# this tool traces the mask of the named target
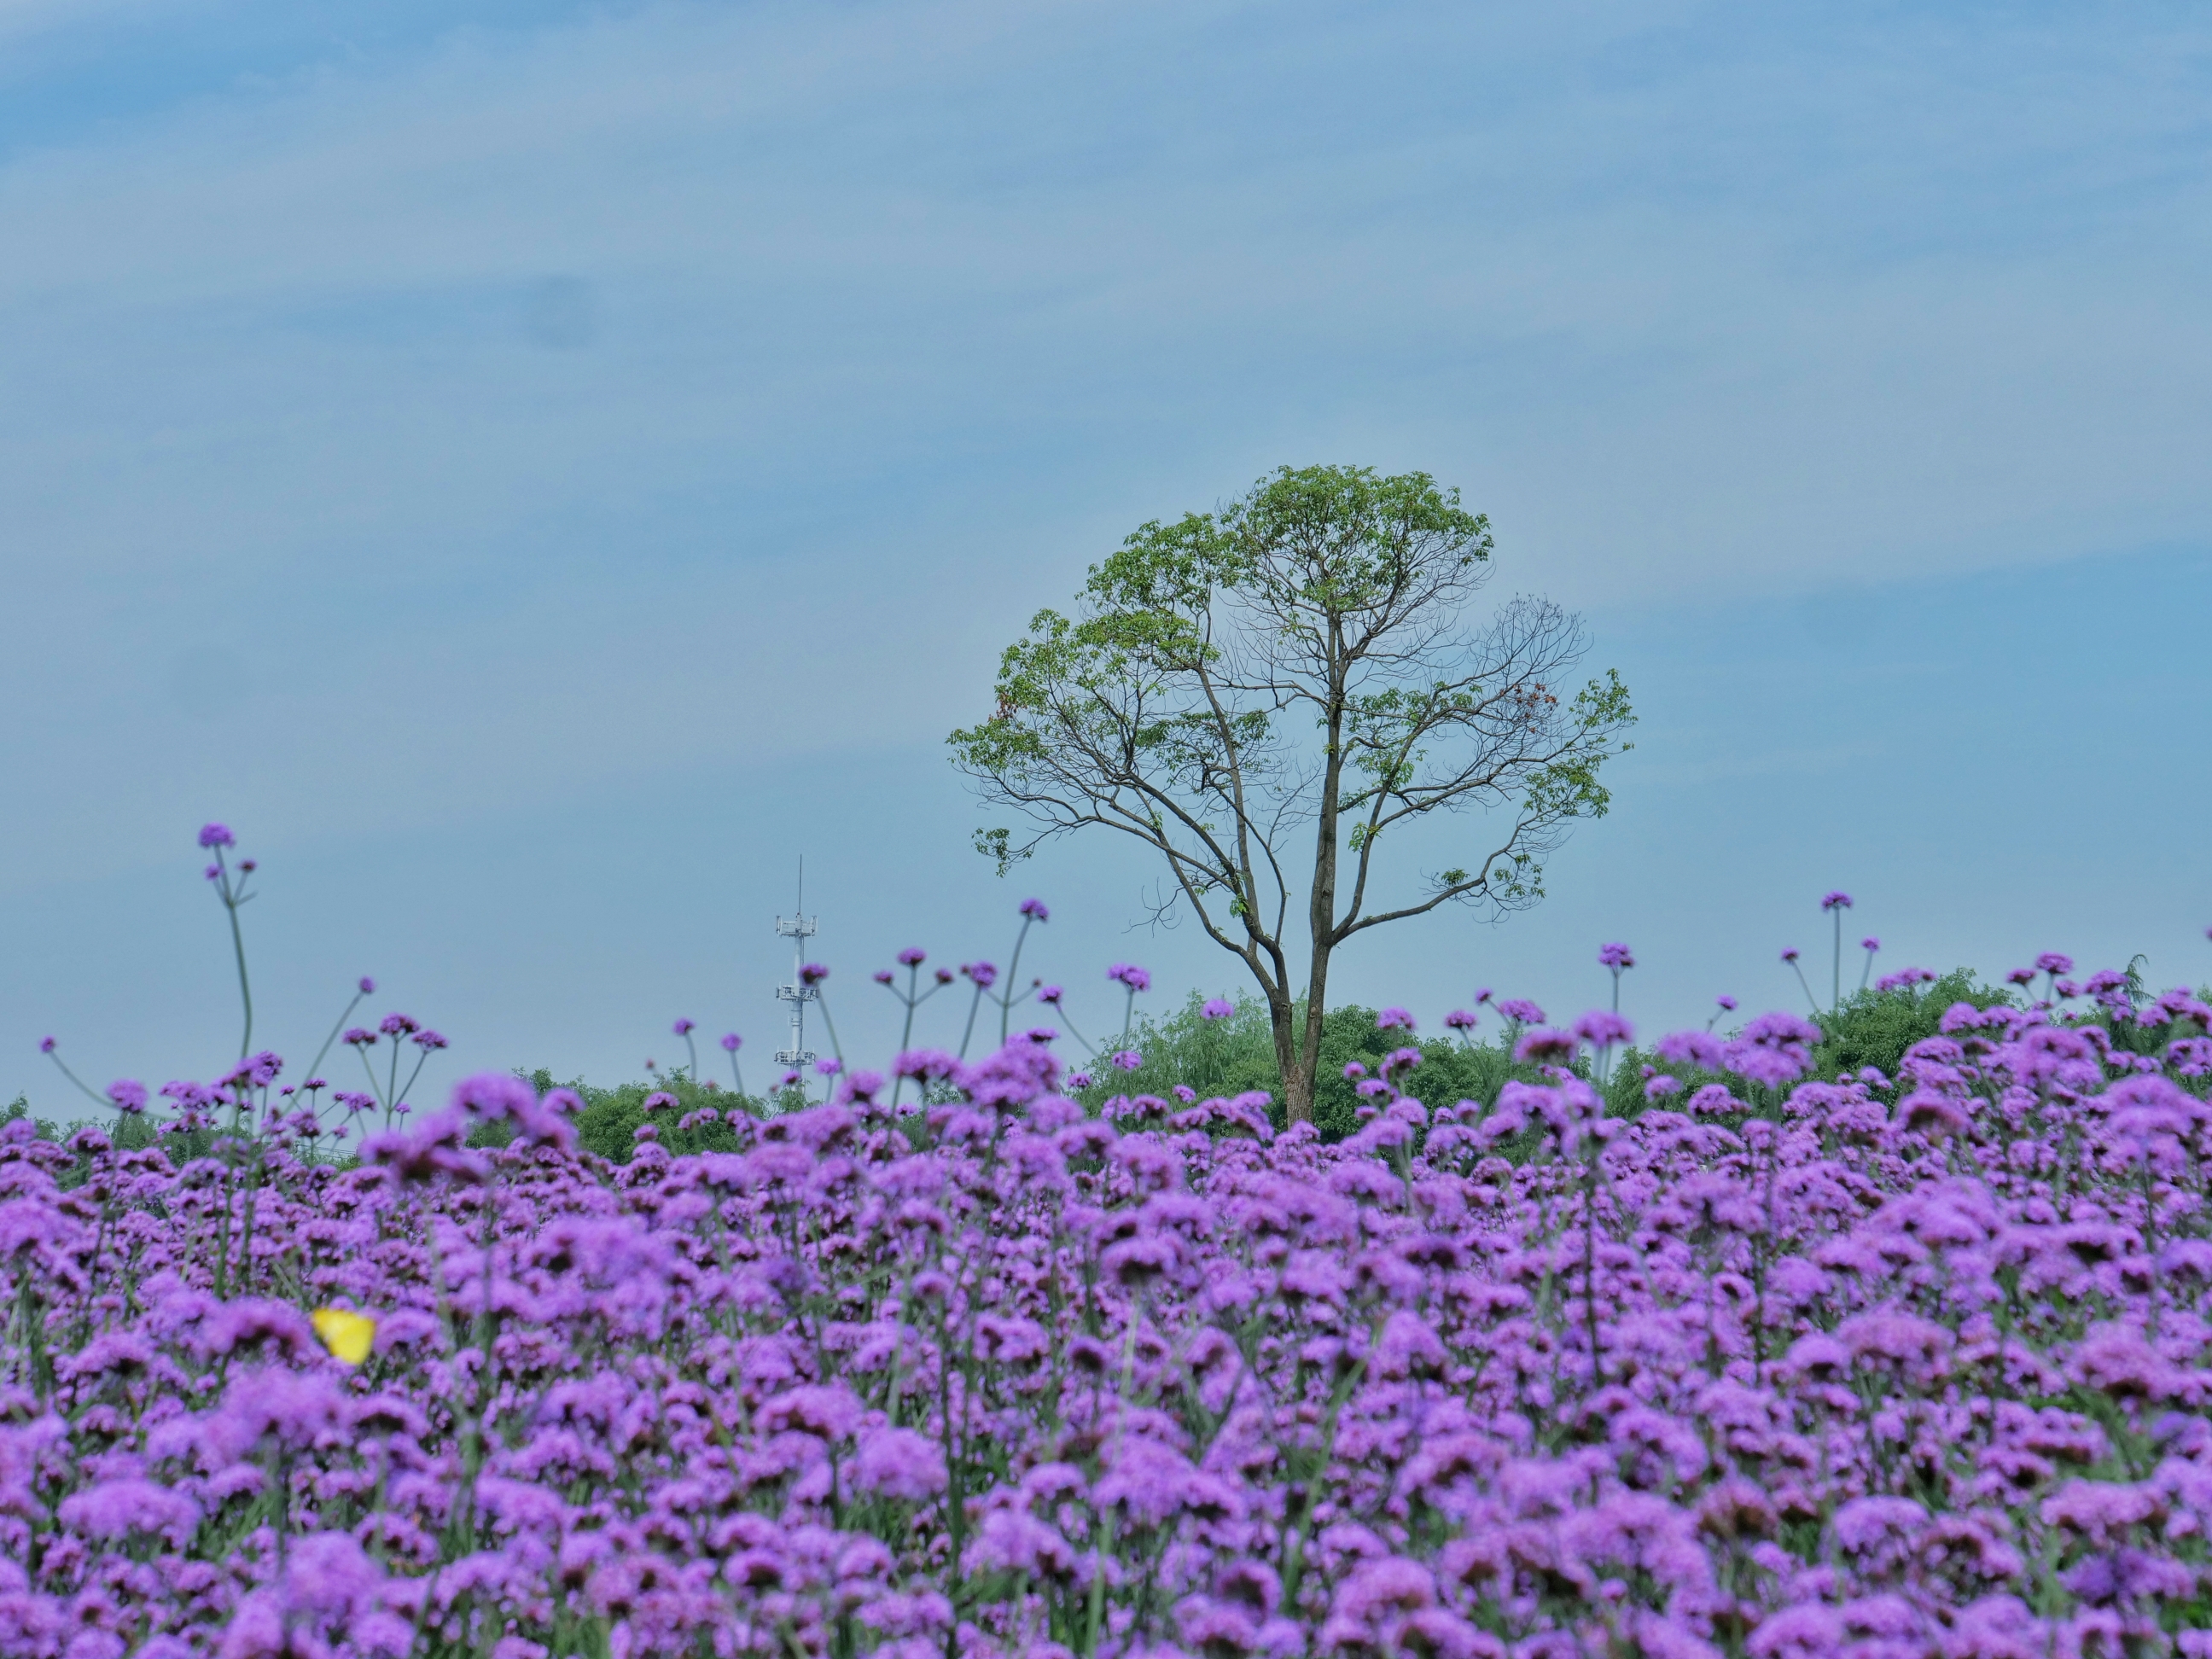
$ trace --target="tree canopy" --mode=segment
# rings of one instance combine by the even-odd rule
[[[1581,621],[1542,598],[1517,597],[1477,620],[1468,605],[1490,574],[1493,544],[1488,521],[1422,472],[1383,477],[1367,467],[1283,468],[1218,511],[1144,525],[1092,570],[1070,614],[1045,609],[1001,659],[992,716],[950,737],[955,761],[988,802],[1023,822],[979,830],[978,847],[1006,868],[1054,837],[1097,825],[1135,837],[1164,860],[1167,908],[1186,904],[1208,936],[1245,963],[1268,1005],[1291,1115],[1310,1118],[1331,953],[1362,932],[1456,902],[1496,917],[1541,897],[1543,863],[1577,819],[1603,815],[1609,799],[1598,775],[1633,720],[1626,689],[1612,672],[1569,694],[1560,683],[1589,644]],[[1439,813],[1471,815],[1463,855],[1441,870],[1409,872],[1376,860],[1411,824]]]

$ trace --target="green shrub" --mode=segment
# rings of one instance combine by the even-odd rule
[[[1206,997],[1194,991],[1182,1009],[1162,1019],[1143,1018],[1130,1035],[1130,1046],[1144,1056],[1142,1066],[1126,1073],[1103,1063],[1089,1067],[1094,1081],[1078,1095],[1094,1111],[1113,1095],[1170,1097],[1176,1084],[1188,1085],[1201,1098],[1261,1091],[1272,1097],[1272,1115],[1279,1127],[1286,1122],[1281,1081],[1265,1005],[1242,998],[1229,1018],[1210,1021],[1201,1016]],[[1509,1078],[1542,1081],[1534,1066],[1516,1065],[1501,1039],[1468,1046],[1439,1037],[1407,1044],[1401,1033],[1378,1030],[1376,1010],[1349,1004],[1332,1010],[1324,1017],[1316,1096],[1316,1126],[1326,1140],[1340,1140],[1359,1127],[1362,1098],[1344,1068],[1357,1062],[1373,1076],[1386,1055],[1403,1046],[1419,1047],[1423,1060],[1404,1080],[1407,1091],[1434,1109],[1470,1097],[1489,1108]]]
[[[1206,1020],[1200,1013],[1207,998],[1194,991],[1180,1010],[1163,1018],[1141,1018],[1129,1034],[1129,1046],[1144,1056],[1142,1066],[1126,1073],[1100,1060],[1085,1067],[1095,1081],[1078,1096],[1094,1109],[1111,1096],[1150,1094],[1167,1097],[1177,1083],[1191,1087],[1203,1097],[1226,1097],[1257,1090],[1279,1096],[1280,1081],[1265,1005],[1249,998],[1237,1000],[1234,1014],[1219,1020]],[[1120,1043],[1115,1033],[1104,1044],[1109,1052]]]
[[[1161,1019],[1141,1019],[1129,1038],[1144,1063],[1127,1073],[1102,1064],[1090,1067],[1094,1081],[1079,1097],[1094,1110],[1114,1095],[1170,1097],[1179,1082],[1204,1097],[1257,1090],[1269,1093],[1279,1127],[1285,1121],[1280,1079],[1265,1006],[1249,998],[1238,1000],[1232,1016],[1210,1022],[1201,1016],[1206,998],[1194,991],[1180,1010]],[[1960,968],[1931,982],[1887,990],[1863,990],[1815,1018],[1824,1039],[1814,1050],[1811,1078],[1824,1080],[1871,1066],[1892,1078],[1910,1046],[1937,1033],[1943,1012],[1959,1001],[1985,1007],[2014,1000],[2007,989],[1986,985]],[[1377,1030],[1375,1010],[1349,1005],[1331,1010],[1324,1020],[1316,1095],[1316,1127],[1328,1141],[1342,1139],[1359,1127],[1362,1100],[1344,1067],[1357,1062],[1371,1076],[1387,1054],[1404,1044],[1399,1033]],[[1535,1066],[1515,1063],[1503,1033],[1468,1044],[1435,1037],[1418,1042],[1423,1062],[1404,1079],[1406,1091],[1433,1110],[1469,1098],[1491,1109],[1507,1080],[1545,1081]],[[1633,1046],[1614,1058],[1599,1088],[1613,1115],[1632,1116],[1645,1109],[1644,1066],[1656,1063],[1650,1050]],[[2114,1036],[2121,1045],[2156,1042],[2129,1026]],[[2106,1018],[2094,1006],[2070,1023]]]
[[[739,1150],[738,1138],[725,1121],[687,1129],[678,1127],[685,1117],[702,1109],[723,1114],[735,1105],[760,1116],[772,1109],[770,1102],[692,1082],[680,1073],[661,1082],[634,1082],[604,1090],[577,1080],[559,1085],[549,1072],[542,1068],[520,1075],[541,1096],[558,1085],[574,1090],[586,1103],[575,1121],[581,1146],[615,1163],[628,1163],[637,1144],[635,1130],[650,1122],[656,1129],[658,1141],[673,1154]],[[471,1146],[502,1145],[514,1133],[508,1125],[482,1125],[470,1136]],[[646,1100],[660,1092],[675,1096],[677,1103],[646,1109]]]
[[[27,1097],[19,1094],[4,1110],[0,1110],[0,1124],[30,1118],[36,1135],[42,1139],[58,1142],[63,1133],[63,1127],[47,1119],[32,1117]]]
[[[1864,990],[1848,998],[1839,1007],[1814,1017],[1824,1039],[1814,1049],[1812,1077],[1824,1080],[1871,1066],[1893,1079],[1903,1055],[1914,1043],[1936,1035],[1945,1010],[1962,1001],[1981,1009],[2015,1000],[2009,991],[1981,984],[1970,970],[1961,968],[1929,983],[1887,991]]]

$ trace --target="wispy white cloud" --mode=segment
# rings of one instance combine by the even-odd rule
[[[1985,558],[2128,514],[2130,536],[2191,521],[2200,485],[2172,460],[2196,441],[2203,337],[2190,296],[2203,261],[2198,177],[2148,164],[2185,86],[2124,116],[2113,82],[2140,58],[2058,70],[2059,42],[1920,29],[1925,59],[1764,32],[1705,57],[1725,18],[1674,10],[1598,39],[1444,21],[1424,9],[1267,32],[1244,9],[887,6],[842,11],[650,9],[515,38],[460,32],[374,74],[318,64],[278,90],[192,106],[98,143],[22,159],[0,179],[0,213],[21,233],[0,301],[25,325],[11,375],[48,392],[12,439],[106,455],[115,438],[264,420],[293,433],[287,469],[248,440],[250,493],[282,471],[354,521],[380,510],[325,468],[422,479],[434,512],[507,519],[575,472],[576,453],[650,451],[653,473],[700,467],[695,437],[771,454],[785,477],[850,470],[839,438],[908,458],[1057,428],[1079,471],[1094,433],[1198,423],[1191,474],[1214,477],[1289,446],[1379,444],[1466,477],[1557,560],[1592,581],[1785,580]],[[529,360],[531,296],[571,278],[603,328],[596,352],[542,374]],[[1968,53],[2047,69],[2045,117],[2075,134],[2075,155],[2054,155],[2001,87],[1960,82]],[[160,490],[158,512],[238,548],[299,538],[292,502],[246,524]],[[2023,203],[1994,235],[1958,232],[2005,190],[2045,192],[2050,236],[2022,242]],[[478,434],[465,505],[441,486],[458,422]],[[2079,199],[2126,175],[2131,210]]]

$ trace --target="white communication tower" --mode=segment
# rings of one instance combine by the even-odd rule
[[[799,864],[798,913],[788,918],[779,915],[775,922],[776,934],[793,940],[794,963],[791,982],[777,987],[776,1000],[790,1005],[790,1045],[775,1054],[775,1062],[786,1070],[801,1073],[799,1089],[805,1090],[805,1068],[815,1061],[817,1055],[805,1045],[805,1012],[807,1004],[820,998],[819,988],[805,983],[803,974],[805,950],[804,941],[817,932],[817,918],[807,916],[804,910],[804,858]]]

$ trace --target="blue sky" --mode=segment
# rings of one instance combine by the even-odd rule
[[[1072,842],[1001,884],[965,844],[976,814],[941,757],[944,732],[984,710],[996,650],[1136,523],[1233,495],[1273,464],[1328,459],[1431,471],[1494,518],[1499,593],[1540,590],[1583,611],[1644,717],[1609,817],[1559,856],[1545,908],[1496,929],[1445,917],[1383,935],[1342,963],[1340,991],[1437,1016],[1486,983],[1570,1011],[1600,999],[1599,941],[1638,947],[1628,1007],[1648,1027],[1697,1018],[1715,993],[1787,1004],[1780,947],[1817,944],[1820,891],[1850,888],[1888,964],[2002,969],[2044,948],[2200,981],[2212,973],[2202,677],[2211,600],[2210,29],[2191,8],[1103,4],[461,5],[0,1],[0,820],[15,852],[0,881],[0,1095],[61,1106],[35,1045],[50,1030],[96,1077],[198,1075],[227,1052],[227,945],[190,841],[204,817],[237,825],[266,872],[250,924],[270,1042],[310,1048],[359,972],[453,1036],[452,1070],[527,1063],[603,1079],[633,1074],[679,1012],[774,1046],[775,913],[802,850],[850,1047],[896,1035],[865,974],[909,942],[952,960],[1002,953],[1014,902],[1034,890],[1056,908],[1033,960],[1106,1012],[1105,963],[1149,961],[1167,991],[1236,982],[1191,936],[1128,933],[1147,872],[1119,849]]]

